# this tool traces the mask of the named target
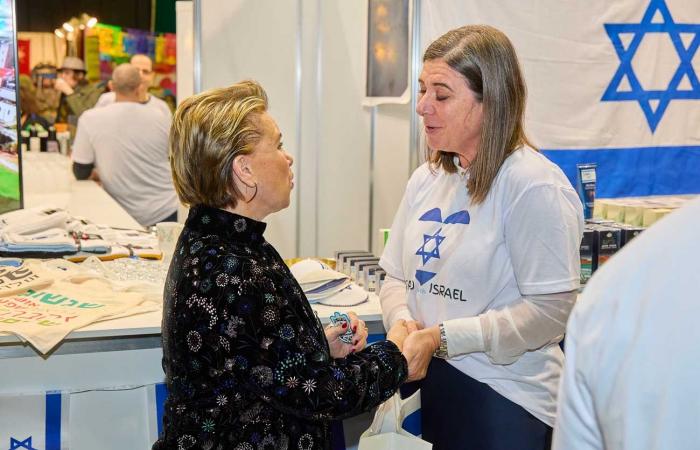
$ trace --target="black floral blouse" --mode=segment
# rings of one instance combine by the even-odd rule
[[[381,341],[343,359],[332,359],[323,329],[299,286],[277,252],[263,237],[266,224],[214,208],[198,206],[192,208],[175,251],[166,282],[163,324],[163,363],[169,395],[165,405],[163,434],[153,449],[251,450],[256,449],[326,449],[330,447],[329,420],[352,416],[371,409],[390,397],[407,376],[406,361],[393,342]]]

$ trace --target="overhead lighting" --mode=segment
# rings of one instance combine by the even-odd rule
[[[98,20],[96,17],[92,17],[87,21],[86,25],[88,28],[92,28],[93,27],[97,24]]]
[[[65,36],[63,32],[59,29],[57,27],[54,32],[56,36],[60,39],[63,39]]]
[[[70,33],[74,31],[74,27],[68,23],[66,22],[62,25],[65,30]]]

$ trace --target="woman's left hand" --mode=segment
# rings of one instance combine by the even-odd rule
[[[333,326],[327,326],[324,331],[330,348],[331,357],[336,358],[343,358],[350,354],[361,350],[366,346],[368,334],[368,330],[364,321],[360,320],[354,312],[349,312],[348,315],[352,321],[348,324]],[[354,334],[352,343],[348,344],[339,339],[347,330],[348,325]]]
[[[409,373],[407,381],[416,381],[422,379],[426,376],[428,367],[432,359],[434,353],[439,346],[440,341],[439,328],[435,326],[421,330],[416,331],[408,335],[403,344],[402,352],[407,360]]]

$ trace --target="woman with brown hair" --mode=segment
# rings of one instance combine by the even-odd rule
[[[407,364],[400,352],[407,330],[401,321],[388,332],[387,339],[365,347],[368,332],[364,323],[351,313],[351,323],[323,329],[302,291],[276,250],[264,239],[265,217],[288,206],[293,185],[292,158],[284,149],[280,131],[267,110],[267,95],[258,83],[247,81],[205,92],[184,100],[175,113],[170,138],[170,158],[174,183],[180,200],[192,208],[176,247],[166,282],[162,330],[163,342],[163,362],[169,394],[164,412],[164,433],[153,449],[330,449],[330,421],[366,412],[391,396],[407,376]],[[340,339],[350,329],[355,333],[350,344]]]
[[[434,449],[543,450],[548,447],[555,416],[557,387],[564,359],[559,343],[579,286],[579,246],[583,228],[582,207],[577,195],[560,169],[545,158],[529,142],[523,130],[526,90],[515,51],[507,37],[493,27],[474,25],[451,30],[431,44],[424,54],[417,113],[422,116],[428,150],[427,161],[413,173],[392,226],[390,238],[380,263],[389,275],[380,295],[386,327],[406,319],[410,332],[403,349],[412,379],[427,375],[421,386],[423,438],[434,443]]]

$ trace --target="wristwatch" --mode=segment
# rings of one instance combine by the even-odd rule
[[[438,349],[434,352],[434,356],[440,358],[444,359],[448,359],[448,347],[445,329],[443,323],[439,324],[440,337],[440,341]]]

